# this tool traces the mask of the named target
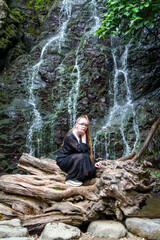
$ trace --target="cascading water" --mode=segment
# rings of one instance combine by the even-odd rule
[[[70,129],[73,126],[76,120],[77,110],[77,105],[79,93],[80,82],[81,80],[80,72],[80,68],[78,64],[78,60],[79,58],[77,52],[76,55],[76,59],[75,64],[71,77],[76,78],[75,84],[74,82],[72,88],[69,93],[68,104],[68,111],[70,118]]]
[[[136,123],[136,117],[133,103],[132,102],[131,93],[129,83],[127,66],[128,50],[130,45],[128,44],[123,48],[121,44],[117,44],[117,40],[115,36],[110,39],[111,41],[112,53],[114,65],[114,75],[113,84],[110,83],[110,88],[109,92],[110,96],[110,101],[113,105],[110,109],[109,114],[106,121],[104,125],[96,134],[94,140],[94,154],[99,148],[103,150],[103,156],[107,158],[116,158],[115,148],[117,143],[124,146],[123,155],[126,155],[135,150],[139,139],[139,131],[138,126]],[[128,139],[128,133],[132,134],[132,139]]]
[[[59,18],[59,27],[56,34],[45,42],[46,43],[42,49],[40,59],[34,66],[30,68],[29,72],[31,72],[28,83],[29,93],[29,103],[32,108],[32,122],[30,122],[30,126],[27,138],[27,149],[31,155],[41,156],[47,152],[52,153],[57,151],[55,141],[55,137],[59,132],[55,134],[55,131],[61,131],[54,127],[61,126],[57,121],[60,115],[65,115],[65,110],[68,109],[69,120],[68,125],[73,126],[76,120],[78,113],[79,102],[81,94],[82,81],[84,81],[85,65],[85,50],[89,40],[96,50],[98,37],[93,35],[93,33],[99,24],[100,22],[97,11],[97,5],[96,0],[86,1],[84,6],[87,10],[87,14],[84,13],[83,20],[85,23],[80,32],[77,33],[76,40],[71,49],[70,45],[72,37],[71,23],[75,21],[75,17],[72,11],[72,7],[76,7],[77,3],[72,0],[63,0]],[[110,89],[111,106],[113,100],[113,106],[110,110],[110,114],[107,122],[101,130],[97,132],[94,143],[94,149],[96,152],[100,144],[96,144],[101,141],[104,142],[104,147],[106,154],[113,155],[110,146],[113,142],[112,137],[112,124],[114,121],[114,128],[119,130],[126,148],[124,152],[128,153],[132,148],[129,144],[125,136],[125,123],[129,109],[133,119],[134,133],[136,133],[135,149],[138,139],[138,129],[135,120],[135,115],[133,106],[131,100],[131,94],[129,88],[126,64],[127,64],[128,45],[121,58],[121,67],[119,67],[120,62],[117,64],[117,56],[118,48],[114,48],[112,40],[112,53],[114,61],[115,74],[114,83],[114,91]],[[51,54],[57,54],[58,58],[54,70],[54,80],[58,87],[55,91],[51,91],[51,98],[53,102],[53,112],[49,112],[47,116],[42,115],[41,105],[39,108],[39,100],[37,90],[41,88],[41,85],[46,84],[41,78],[41,69],[48,67],[49,64],[53,64],[47,60],[51,58]],[[120,75],[124,79],[123,83],[126,93],[126,97],[119,99],[119,85],[121,85],[118,81]],[[74,63],[68,64],[68,60],[71,54]],[[120,126],[118,128],[116,125],[117,120],[121,122]],[[118,109],[124,114],[116,115]],[[99,153],[103,149],[102,145]],[[57,94],[57,98],[53,95]],[[99,137],[102,133],[103,137]]]
[[[29,150],[29,152],[32,156],[33,155],[35,154],[35,150],[34,146],[35,144],[34,140],[35,138],[37,142],[37,156],[39,156],[40,146],[40,142],[42,138],[41,131],[43,123],[41,115],[37,108],[35,92],[35,90],[39,88],[38,73],[39,68],[42,61],[42,59],[40,59],[40,61],[32,68],[33,72],[29,79],[29,84],[28,82],[29,90],[29,103],[31,106],[32,107],[33,119],[28,132],[27,140],[26,145]],[[34,139],[33,138],[34,135]]]
[[[31,105],[32,109],[32,120],[29,129],[26,142],[26,146],[29,152],[29,154],[38,156],[39,157],[42,152],[42,147],[43,143],[42,138],[42,134],[43,122],[42,117],[39,110],[37,106],[36,91],[40,88],[41,84],[41,79],[39,75],[39,70],[45,61],[46,54],[49,47],[51,47],[55,48],[60,52],[61,52],[61,48],[64,43],[65,39],[65,33],[67,26],[69,20],[71,15],[71,7],[72,1],[68,0],[64,0],[62,4],[62,8],[61,8],[59,20],[60,26],[58,32],[54,36],[49,39],[42,49],[40,57],[40,60],[34,66],[29,69],[28,70],[30,74],[29,75],[28,85],[29,93],[29,104]],[[53,118],[53,122],[51,122],[52,127],[55,119],[54,115]],[[61,24],[60,18],[61,20],[62,14],[63,16],[63,21]],[[59,103],[58,108],[62,105],[60,104]],[[50,138],[53,139],[53,137]]]
[[[91,22],[91,28],[88,30],[87,30],[85,29],[80,42],[76,51],[76,55],[75,64],[73,70],[71,74],[72,83],[72,87],[69,93],[68,100],[68,110],[70,121],[70,128],[74,125],[77,117],[77,112],[78,102],[79,92],[81,80],[81,71],[80,62],[81,58],[80,56],[87,40],[88,38],[92,36],[93,32],[96,30],[98,25],[99,25],[100,21],[99,17],[97,15],[97,5],[96,0],[91,0],[90,4],[91,14],[88,21]],[[88,29],[88,25],[85,27]]]
[[[21,42],[9,46],[7,52],[5,73],[0,75],[2,92],[1,97],[1,147],[5,149],[0,159],[16,159],[13,155],[19,156],[23,151],[39,157],[43,156],[55,159],[64,137],[69,130],[74,124],[77,117],[82,114],[87,114],[91,122],[91,137],[95,137],[94,148],[95,157],[116,158],[134,150],[144,139],[149,126],[157,117],[159,87],[158,82],[158,56],[153,41],[146,43],[145,38],[141,39],[140,44],[134,43],[125,47],[120,41],[113,38],[111,43],[109,36],[103,39],[92,34],[99,23],[99,17],[101,13],[106,11],[104,0],[57,0],[47,2],[43,9],[38,10],[39,14],[35,17],[40,19],[36,23],[34,18],[30,17],[33,9],[26,9],[25,3],[20,6],[31,13],[24,18],[26,25],[22,24],[24,32]],[[137,122],[141,133],[139,138]],[[127,65],[127,56],[129,49],[128,66]],[[149,56],[153,54],[152,62]],[[133,106],[132,98],[135,104]],[[19,37],[21,38],[21,31]]]

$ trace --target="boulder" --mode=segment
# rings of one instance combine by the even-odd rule
[[[156,240],[160,238],[160,219],[151,219],[143,218],[145,219],[135,218],[130,218],[126,219],[125,223],[128,230],[129,231],[134,234],[138,236],[146,238],[152,240]]]
[[[0,221],[0,225],[5,225],[9,226],[10,225],[14,227],[21,227],[21,223],[20,219],[16,218],[14,219],[8,220]]]
[[[137,236],[132,234],[133,233],[127,232],[127,234],[126,239],[129,240],[127,239],[132,240],[145,240],[145,238],[141,238]]]
[[[81,230],[80,232],[79,228],[62,223],[48,223],[45,227],[40,237],[40,240],[59,240],[61,239],[66,240],[75,239],[79,239],[81,235]]]
[[[88,227],[87,231],[92,233],[95,236],[100,237],[111,238],[115,239],[125,237],[127,233],[127,231],[124,226],[120,222],[107,220],[98,220],[91,222],[89,226]]]
[[[28,231],[27,228],[20,227],[16,227],[4,225],[2,226],[1,224],[0,229],[0,238],[4,238],[15,237],[26,237],[28,235]]]
[[[37,240],[37,238],[23,237],[17,237],[19,238],[15,237],[10,237],[12,238],[0,238],[0,240]]]
[[[22,227],[19,219],[13,219],[11,220],[1,221],[0,224],[0,238],[13,238],[17,239],[17,237],[26,237],[28,236],[28,232],[27,228]],[[25,238],[24,240],[26,240]]]

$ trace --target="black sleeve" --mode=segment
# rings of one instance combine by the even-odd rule
[[[83,152],[88,152],[89,154],[90,150],[90,149],[87,143],[86,144],[82,142],[81,137],[80,140],[80,146]]]
[[[64,141],[65,149],[66,147],[68,151],[73,152],[85,152],[83,153],[88,152],[90,152],[88,144],[86,144],[82,143],[82,141],[80,137],[80,142],[77,141],[76,137],[73,136],[75,135],[69,134],[67,135],[66,136]]]
[[[77,138],[72,137],[74,136],[70,134],[71,135],[67,134],[69,135],[66,135],[64,142],[64,145],[68,150],[76,152],[83,152],[80,146],[80,145],[76,139]]]

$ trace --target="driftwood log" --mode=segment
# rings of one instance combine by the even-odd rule
[[[147,147],[154,133],[160,122],[160,117],[153,125],[149,134],[144,144],[139,153],[132,153],[129,155],[116,160],[99,159],[97,160],[102,160],[102,168],[97,169],[96,178],[85,181],[82,187],[72,187],[65,184],[65,179],[66,175],[57,165],[55,160],[44,158],[39,159],[26,153],[22,155],[19,161],[18,167],[25,172],[27,172],[27,175],[22,174],[4,175],[0,177],[0,213],[1,219],[11,219],[17,217],[21,219],[23,226],[27,226],[31,230],[41,229],[49,222],[57,221],[77,226],[81,225],[102,217],[115,217],[119,220],[122,220],[124,216],[135,215],[139,210],[149,196],[154,185],[155,179],[146,168],[149,163],[145,161],[141,164],[139,160],[142,154]]]

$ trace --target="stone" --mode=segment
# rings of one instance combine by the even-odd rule
[[[0,228],[0,238],[16,237],[26,237],[28,235],[28,231],[27,228],[19,227],[15,227],[11,226],[1,225]]]
[[[7,238],[3,239],[5,238],[0,238],[0,240],[37,240],[37,238],[34,238],[30,237],[32,238],[28,237],[17,237],[19,238],[15,237],[10,237],[12,238]]]
[[[132,234],[133,233],[127,232],[127,239],[132,240],[142,240],[140,239],[145,240],[144,238],[141,238],[137,236]]]
[[[152,219],[142,218],[144,219],[136,218],[130,218],[126,219],[125,223],[128,230],[129,231],[133,234],[137,235],[137,236],[146,238],[152,240],[160,238],[160,219]]]
[[[27,237],[28,235],[28,229],[21,226],[21,223],[19,219],[14,219],[10,220],[2,221],[0,223],[0,238],[12,238],[23,237]]]
[[[65,240],[74,239],[79,239],[81,235],[81,230],[80,232],[79,228],[62,223],[48,223],[45,227],[40,237],[40,240],[59,240],[61,239]]]
[[[99,237],[111,238],[115,239],[125,237],[127,233],[127,231],[124,226],[124,225],[116,221],[106,220],[98,220],[91,222],[88,227],[87,231],[92,233],[94,236]]]
[[[22,152],[26,150],[26,137],[29,133],[29,126],[32,126],[32,117],[30,114],[32,110],[29,100],[30,80],[28,79],[34,65],[34,60],[38,62],[42,48],[51,37],[57,36],[62,25],[66,20],[67,12],[61,13],[71,4],[72,11],[67,23],[63,40],[63,44],[61,53],[59,53],[59,45],[53,44],[45,51],[44,62],[40,67],[36,79],[40,82],[36,84],[41,87],[41,80],[47,82],[46,87],[34,89],[36,98],[36,108],[40,110],[40,114],[44,117],[42,132],[43,139],[38,143],[40,147],[39,156],[50,156],[54,159],[56,151],[60,147],[64,137],[69,129],[70,119],[73,114],[68,114],[67,106],[69,93],[72,88],[72,81],[74,87],[76,78],[75,63],[78,57],[78,63],[81,78],[79,96],[77,100],[76,113],[80,114],[85,113],[89,114],[89,119],[96,119],[96,124],[92,124],[92,131],[93,137],[103,126],[102,122],[106,124],[110,110],[114,103],[114,92],[108,89],[110,85],[113,89],[114,70],[113,57],[111,51],[111,42],[109,36],[104,40],[100,39],[91,34],[89,38],[89,32],[94,24],[95,14],[100,15],[105,7],[104,1],[90,1],[84,0],[70,1],[62,8],[62,1],[48,1],[54,4],[50,9],[47,4],[43,4],[44,9],[38,11],[38,17],[33,11],[31,7],[27,7],[26,1],[22,1],[12,0],[7,2],[10,9],[15,9],[15,16],[20,15],[23,20],[16,24],[12,18],[7,19],[17,27],[17,37],[16,41],[11,38],[10,45],[3,34],[4,42],[2,48],[0,68],[6,67],[0,77],[0,82],[5,85],[0,96],[1,102],[1,119],[10,118],[12,124],[6,124],[0,123],[1,129],[3,153],[7,156],[2,158],[1,165],[2,172],[11,172],[11,167],[14,169]],[[154,91],[159,89],[160,64],[158,46],[150,42],[143,44],[132,44],[129,53],[127,65],[133,99],[136,107],[135,111],[136,123],[138,121],[140,137],[137,141],[137,150],[144,140],[152,122],[156,119],[160,108],[159,94]],[[109,137],[110,146],[107,146],[108,151],[114,155],[107,158],[121,157],[125,152],[123,139],[117,127],[113,127],[114,132]],[[135,140],[133,130],[131,130],[131,121],[134,117],[127,114],[127,118],[130,120],[128,125],[125,124],[125,132],[127,134],[128,146],[134,146]],[[106,156],[105,146],[106,142],[103,132],[99,138],[100,145],[96,144],[95,158]],[[25,49],[20,47],[19,41],[25,45],[28,52],[28,58],[27,63],[19,64],[20,58],[24,60],[23,51]],[[123,81],[122,73],[118,83],[121,95],[126,91],[121,83]],[[20,99],[21,103],[26,102],[26,107],[23,103],[18,107],[13,105],[15,99]],[[12,116],[8,111],[8,107],[13,107],[17,117]],[[67,125],[64,121],[59,127],[59,119],[67,116]],[[37,148],[37,140],[36,135],[33,144],[35,152]],[[54,125],[51,120],[52,112],[56,112],[55,116]],[[154,97],[154,102],[153,107],[147,103]],[[84,96],[88,98],[87,104],[82,103]],[[124,45],[124,43],[118,51],[119,55]],[[63,104],[59,107],[59,103],[61,98]],[[5,15],[1,21],[5,23]],[[146,124],[151,116],[150,124]],[[138,111],[145,109],[139,115]],[[0,3],[4,5],[4,1],[0,0]],[[158,136],[154,142],[158,143]],[[52,72],[48,69],[53,66]],[[17,122],[22,124],[17,127]],[[7,159],[7,164],[2,160]],[[55,130],[51,132],[52,126]],[[146,105],[143,104],[146,98]],[[60,128],[60,135],[57,129]],[[153,95],[148,96],[148,92]],[[120,44],[117,42],[116,47]],[[52,143],[53,138],[56,140]],[[122,64],[118,61],[118,65]],[[39,77],[43,78],[39,81]]]
[[[0,225],[5,225],[10,226],[10,225],[14,227],[21,227],[21,223],[20,219],[15,219],[17,218],[9,220],[0,221]]]

